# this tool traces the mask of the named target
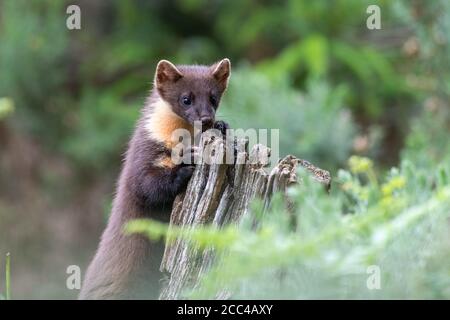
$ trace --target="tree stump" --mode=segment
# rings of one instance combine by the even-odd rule
[[[263,200],[265,209],[269,206],[272,195],[276,192],[286,193],[288,187],[293,184],[298,183],[297,172],[298,166],[304,167],[312,176],[328,190],[330,186],[331,180],[329,172],[316,167],[307,161],[289,155],[284,158],[271,170],[267,170],[270,157],[270,149],[260,144],[255,145],[248,153],[248,142],[242,139],[235,140],[233,145],[227,144],[221,139],[203,143],[204,151],[206,146],[210,147],[208,154],[203,153],[201,159],[194,172],[185,192],[175,199],[171,215],[170,224],[183,228],[191,228],[195,226],[210,223],[220,226],[230,223],[237,223],[248,211],[251,200],[257,197]],[[160,299],[179,299],[183,289],[195,286],[201,274],[208,269],[214,258],[214,253],[212,249],[204,250],[193,248],[180,238],[170,243],[166,243],[165,250],[160,269],[167,274],[168,278],[160,294]],[[230,151],[234,153],[234,164],[226,164],[225,159]]]

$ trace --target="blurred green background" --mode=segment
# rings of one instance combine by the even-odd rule
[[[122,156],[143,102],[150,89],[156,63],[162,58],[184,64],[194,63],[209,64],[227,56],[232,62],[232,77],[218,117],[239,128],[280,128],[281,154],[294,154],[336,174],[339,168],[345,168],[351,154],[373,158],[377,174],[381,174],[406,156],[416,163],[428,163],[431,171],[442,159],[448,159],[450,72],[450,2],[443,0],[432,1],[290,0],[203,0],[139,1],[98,0],[94,1],[0,0],[0,266],[3,271],[5,252],[11,252],[13,298],[74,298],[79,292],[65,289],[66,267],[73,264],[85,268],[94,251],[108,215]],[[381,7],[382,30],[368,30],[366,9],[372,3]],[[81,30],[68,30],[66,8],[71,3],[81,7]],[[0,294],[5,284],[0,280]]]

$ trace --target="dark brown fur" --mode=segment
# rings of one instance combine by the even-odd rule
[[[123,235],[123,224],[132,219],[141,218],[150,218],[168,221],[173,201],[176,195],[183,190],[192,174],[193,166],[172,164],[170,154],[174,142],[170,140],[173,129],[182,127],[191,130],[193,122],[200,120],[206,125],[214,124],[215,114],[220,98],[226,87],[230,71],[230,65],[227,58],[212,66],[173,66],[170,62],[163,60],[158,64],[155,80],[155,87],[147,101],[130,142],[118,183],[110,219],[101,239],[97,252],[87,271],[80,294],[80,299],[115,299],[156,298],[159,290],[159,263],[163,248],[161,243],[152,242],[140,235]],[[184,104],[186,95],[190,97],[190,106]],[[217,122],[218,126],[222,128],[227,124]]]

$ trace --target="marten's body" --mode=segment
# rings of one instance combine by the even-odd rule
[[[182,66],[176,67],[164,59],[158,65],[155,78],[155,86],[145,105],[128,148],[123,167],[118,183],[112,210],[107,227],[102,236],[98,250],[86,273],[79,299],[114,299],[157,298],[159,277],[158,271],[163,248],[160,244],[150,241],[142,235],[123,235],[123,224],[132,219],[143,218],[150,218],[168,221],[173,201],[176,195],[184,189],[192,174],[194,167],[190,165],[175,165],[171,159],[171,149],[179,141],[172,141],[172,130],[183,128],[193,132],[193,121],[201,121],[205,127],[215,126],[214,116],[222,94],[226,88],[230,70],[230,64],[227,58],[212,66]],[[220,128],[226,127],[225,123],[219,123]]]

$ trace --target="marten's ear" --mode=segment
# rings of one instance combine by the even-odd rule
[[[212,76],[222,85],[224,89],[227,87],[228,81],[230,75],[231,65],[230,61],[227,57],[212,66],[213,70]]]
[[[155,80],[158,87],[163,84],[169,82],[175,82],[180,79],[183,75],[172,63],[166,60],[161,60],[158,64],[156,70]]]

